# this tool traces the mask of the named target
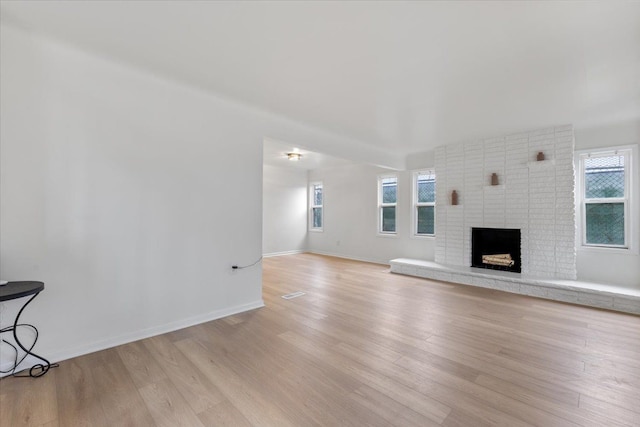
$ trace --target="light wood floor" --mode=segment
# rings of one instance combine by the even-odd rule
[[[38,380],[7,378],[0,381],[0,423],[2,427],[29,425],[64,426],[314,426],[532,426],[640,426],[640,317],[477,288],[390,274],[385,266],[306,254],[264,259],[264,308],[66,361]],[[307,295],[284,301],[280,295],[301,290]]]

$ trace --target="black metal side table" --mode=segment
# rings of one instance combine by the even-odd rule
[[[15,349],[15,359],[13,368],[7,371],[2,371],[2,373],[10,373],[14,376],[33,377],[38,377],[42,376],[48,372],[50,368],[59,366],[56,364],[52,364],[46,359],[36,354],[32,351],[38,339],[38,331],[36,327],[30,324],[20,324],[19,319],[23,311],[27,306],[44,288],[44,283],[35,281],[14,281],[0,287],[0,301],[6,301],[31,296],[22,307],[17,314],[13,325],[0,329],[0,334],[5,333],[12,332],[14,340],[18,347],[23,350],[25,354],[19,358],[19,350],[11,343],[3,339],[1,340]],[[35,337],[33,342],[29,348],[25,347],[18,337],[17,331],[19,327],[27,327],[32,329],[35,333]],[[20,363],[30,355],[44,362],[33,365],[29,370],[29,375],[18,375],[15,371]]]

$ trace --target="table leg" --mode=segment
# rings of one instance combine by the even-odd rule
[[[11,328],[15,342],[25,353],[25,356],[21,359],[24,360],[29,355],[41,360],[44,363],[38,363],[32,366],[29,370],[29,377],[40,377],[47,373],[50,368],[58,366],[57,364],[52,364],[46,359],[36,354],[31,351],[35,345],[38,337],[38,332],[34,325],[27,325],[33,327],[36,333],[33,344],[29,349],[24,346],[17,335],[17,327],[22,325],[19,324],[19,319],[22,313],[29,303],[38,296],[39,292],[31,297],[21,308],[16,316],[13,327]],[[15,376],[28,376],[26,375],[14,375]],[[10,330],[4,330],[1,332],[7,332]]]

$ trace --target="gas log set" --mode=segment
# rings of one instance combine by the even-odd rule
[[[515,262],[512,258],[510,254],[494,254],[490,255],[482,255],[482,264],[486,264],[512,267]]]

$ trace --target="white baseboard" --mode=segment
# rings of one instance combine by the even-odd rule
[[[357,261],[372,263],[385,265],[389,267],[389,260],[384,260],[368,258],[364,258],[345,255],[343,254],[339,254],[328,252],[312,250],[308,250],[307,253],[309,253],[328,256]]]
[[[267,258],[272,257],[290,255],[303,253],[306,251],[302,250],[291,250],[289,251],[275,252],[271,253],[263,254],[263,258]]]
[[[259,308],[264,307],[264,302],[261,298],[260,300],[245,304],[223,309],[213,311],[177,321],[133,332],[118,336],[100,340],[72,348],[65,349],[54,353],[42,354],[42,356],[47,358],[51,363],[55,363],[65,360],[135,341],[170,332],[221,318]],[[22,368],[31,366],[35,363],[39,363],[38,359],[32,358],[28,358],[20,365]],[[5,371],[12,367],[11,361],[6,361],[0,364],[1,370]],[[33,352],[38,353],[37,345]],[[1,377],[9,374],[0,374]]]

